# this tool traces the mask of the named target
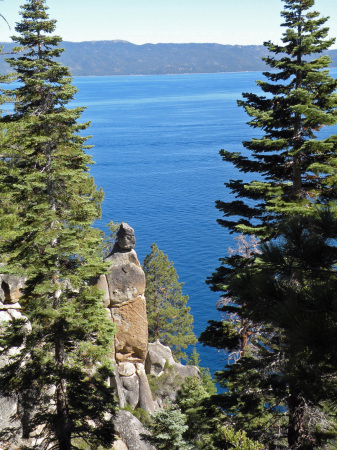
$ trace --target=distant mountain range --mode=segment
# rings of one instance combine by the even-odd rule
[[[126,41],[114,41],[63,42],[62,46],[66,49],[59,60],[69,68],[74,76],[138,75],[201,73],[235,72],[250,71],[261,71],[266,69],[266,64],[260,59],[268,54],[267,50],[264,46],[252,45],[243,46],[239,45],[203,44],[152,44],[136,45]],[[330,67],[337,67],[337,50],[329,50],[329,54],[333,63]],[[0,73],[8,73],[9,69],[2,56],[0,60]],[[13,44],[3,43],[4,51],[7,52],[11,50]]]

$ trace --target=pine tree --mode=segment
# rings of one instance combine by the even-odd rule
[[[335,363],[337,348],[335,341],[337,326],[336,272],[337,250],[335,243],[337,228],[335,213],[328,210],[317,211],[311,218],[296,216],[279,224],[280,238],[260,245],[261,253],[252,255],[245,264],[235,268],[227,278],[226,292],[235,306],[237,314],[247,318],[253,324],[256,331],[250,335],[247,349],[238,361],[216,375],[225,390],[217,400],[238,429],[244,427],[250,436],[258,436],[265,442],[282,448],[299,449],[316,449],[337,432],[333,413],[336,403],[336,374],[337,367]],[[330,410],[324,411],[325,403],[330,403]]]
[[[215,394],[217,391],[215,382],[212,377],[212,376],[208,367],[204,367],[200,366],[200,360],[201,362],[200,356],[195,346],[192,351],[189,355],[186,361],[186,364],[193,365],[197,367],[199,369],[201,377],[202,385],[206,392],[210,395]]]
[[[145,293],[147,304],[147,311],[149,326],[149,339],[153,342],[158,339],[162,343],[169,346],[173,351],[174,355],[179,359],[186,359],[187,355],[181,350],[196,343],[196,338],[193,332],[193,317],[190,313],[190,308],[186,306],[188,300],[188,296],[182,294],[182,284],[178,280],[178,276],[172,262],[169,261],[167,256],[154,244],[151,245],[151,253],[146,256],[143,262],[143,267],[146,278],[146,289]]]
[[[183,436],[187,441],[191,442],[199,449],[208,450],[229,449],[233,448],[257,450],[265,447],[249,439],[244,432],[236,431],[226,423],[223,411],[214,404],[212,398],[207,390],[205,385],[201,383],[199,377],[186,377],[178,393],[175,403],[186,417],[186,423],[188,427]]]
[[[152,421],[149,427],[152,436],[145,435],[142,437],[152,444],[159,450],[192,450],[193,446],[189,442],[184,439],[183,434],[187,430],[186,417],[177,407],[173,406],[160,410],[152,414]]]
[[[100,257],[102,242],[101,233],[92,227],[93,221],[99,218],[102,192],[96,189],[93,179],[88,174],[91,158],[84,152],[86,138],[79,133],[89,126],[78,121],[84,108],[68,108],[67,104],[73,99],[77,89],[71,85],[71,73],[56,60],[62,51],[59,45],[61,38],[53,35],[55,21],[49,19],[45,0],[28,0],[21,8],[22,21],[16,25],[17,36],[12,39],[25,49],[21,55],[7,60],[17,74],[18,86],[4,93],[14,100],[14,112],[2,119],[3,127],[0,180],[2,233],[0,247],[4,271],[26,277],[26,284],[21,301],[27,319],[12,320],[1,339],[2,353],[10,355],[13,345],[19,350],[9,358],[9,364],[2,369],[0,382],[2,394],[20,396],[22,403],[29,403],[29,411],[23,419],[23,437],[43,440],[39,448],[57,448],[61,450],[71,450],[73,438],[83,438],[91,448],[110,448],[114,439],[114,430],[110,419],[115,410],[114,392],[105,382],[112,373],[111,356],[114,327],[104,311],[100,292],[90,285],[90,280],[105,270]],[[5,430],[2,437],[9,440],[16,439],[12,430]],[[32,330],[27,335],[27,320]],[[26,448],[37,448],[34,442]]]
[[[307,272],[303,273],[289,264],[280,275],[276,260],[270,266],[261,263],[272,247],[261,246],[262,255],[238,254],[221,259],[222,264],[208,281],[213,290],[223,292],[218,307],[224,315],[224,321],[212,321],[201,339],[204,344],[226,349],[227,355],[234,356],[234,364],[230,364],[218,374],[218,379],[226,389],[217,399],[237,429],[244,427],[252,438],[259,436],[273,448],[316,448],[327,435],[312,424],[321,417],[320,402],[326,401],[326,385],[322,383],[324,370],[329,378],[331,365],[326,361],[320,365],[318,357],[315,363],[309,346],[327,330],[322,305],[316,291],[333,284],[333,277],[320,282],[313,276],[320,287],[311,282]],[[238,102],[251,118],[249,126],[261,130],[261,137],[244,142],[245,153],[232,153],[222,149],[221,154],[224,160],[232,163],[240,172],[256,174],[256,181],[230,180],[226,185],[238,200],[230,202],[217,201],[217,207],[225,214],[219,223],[233,232],[240,232],[257,236],[265,241],[275,236],[290,238],[285,231],[285,218],[296,214],[295,225],[307,226],[305,217],[315,216],[317,209],[336,202],[336,150],[337,136],[319,139],[317,133],[322,127],[337,124],[337,80],[331,78],[327,69],[331,59],[321,54],[332,45],[335,39],[327,39],[328,29],[324,25],[327,19],[312,9],[315,0],[284,0],[285,6],[282,15],[286,29],[282,39],[283,45],[275,45],[270,42],[265,43],[271,54],[265,60],[272,71],[264,73],[265,80],[257,82],[263,92],[262,96],[244,92],[244,100]],[[300,316],[307,313],[308,303],[305,297],[297,297],[296,283],[301,286],[304,292],[311,293],[319,319],[311,336]],[[304,239],[293,247],[294,254],[286,257],[294,263],[298,257],[305,266],[309,264],[303,251]],[[304,245],[314,244],[316,239],[322,246],[320,250],[324,253],[324,246],[320,237],[328,238],[321,229],[305,228],[312,240]],[[280,310],[292,307],[293,330],[288,327]],[[288,288],[275,293],[267,291],[284,279]],[[312,275],[320,273],[325,261],[317,259]],[[300,333],[303,338],[301,347],[296,344]],[[308,389],[309,379],[314,387]],[[280,311],[274,307],[279,301]]]
[[[312,202],[327,202],[336,197],[336,178],[337,168],[335,158],[337,135],[324,139],[317,139],[317,133],[322,127],[337,124],[337,81],[331,77],[326,69],[331,62],[329,57],[321,54],[334,43],[335,39],[326,39],[329,29],[323,26],[328,19],[320,16],[319,12],[310,10],[314,5],[314,0],[283,0],[286,8],[281,14],[284,19],[283,27],[287,27],[282,39],[283,45],[276,45],[270,42],[264,43],[271,54],[264,59],[272,70],[264,73],[266,80],[256,82],[264,93],[260,95],[249,93],[243,93],[244,100],[237,101],[252,119],[248,123],[251,127],[262,131],[262,137],[243,142],[246,151],[242,154],[222,150],[220,153],[225,161],[230,162],[243,173],[253,173],[257,175],[256,181],[231,180],[225,184],[238,200],[227,202],[217,201],[217,208],[225,214],[219,223],[230,230],[262,236],[268,236],[273,233],[279,216],[293,211],[309,213]],[[234,215],[240,217],[231,220]]]

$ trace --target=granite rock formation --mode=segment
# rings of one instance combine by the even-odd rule
[[[116,324],[117,330],[114,341],[115,367],[115,373],[111,382],[115,387],[120,407],[125,407],[127,403],[134,409],[141,408],[151,414],[156,409],[162,408],[165,401],[174,401],[181,384],[186,376],[200,376],[199,370],[193,366],[184,366],[175,362],[170,348],[163,345],[158,341],[148,344],[148,326],[146,310],[145,287],[145,276],[134,249],[135,243],[134,230],[128,225],[123,222],[117,234],[117,240],[110,254],[106,259],[110,266],[106,274],[102,275],[94,282],[104,293],[104,305],[111,320]],[[118,439],[114,448],[122,450],[145,450],[154,448],[141,439],[140,435],[146,432],[139,421],[128,411],[119,411],[114,421]],[[5,274],[0,276],[0,328],[14,318],[22,318],[21,307],[19,302],[21,291],[25,283],[25,279]],[[0,430],[10,425],[10,418],[14,413],[17,418],[15,425],[22,430],[23,424],[20,405],[15,397],[9,398],[0,398]],[[148,376],[159,381],[160,388],[156,391],[154,400],[148,381]],[[1,357],[0,362],[0,367],[6,364],[6,357]],[[27,334],[31,330],[28,320],[26,324]],[[17,347],[10,350],[16,352]]]
[[[186,377],[197,377],[201,380],[201,375],[199,370],[196,366],[190,365],[185,365],[175,362],[170,348],[161,344],[158,340],[153,343],[148,343],[148,352],[145,364],[146,373],[155,380],[154,384],[153,395],[155,409],[162,409],[165,403],[174,402],[181,385]]]
[[[134,250],[135,242],[134,230],[127,223],[122,223],[117,234],[117,239],[112,251],[106,260],[110,265],[107,275],[100,275],[97,285],[104,293],[104,305],[107,310],[108,314],[116,325],[117,331],[114,344],[116,367],[115,376],[113,382],[118,394],[120,407],[124,407],[126,402],[134,408],[140,407],[151,413],[155,409],[145,371],[145,362],[147,354],[148,336],[148,326],[146,310],[145,289],[145,275]]]
[[[114,446],[115,449],[136,450],[155,450],[155,447],[154,447],[143,439],[142,440],[142,436],[150,433],[144,428],[139,420],[128,411],[118,411],[118,412],[114,421],[116,434],[120,439]]]
[[[0,274],[0,304],[7,305],[12,305],[18,302],[21,295],[21,290],[25,284],[25,278],[23,277],[14,276],[9,274]],[[13,309],[16,309],[15,305]],[[1,271],[1,266],[0,269]]]

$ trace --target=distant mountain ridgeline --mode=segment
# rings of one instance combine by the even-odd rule
[[[62,45],[66,50],[59,59],[64,65],[69,67],[74,76],[138,75],[198,73],[237,72],[250,71],[262,71],[266,69],[266,64],[260,59],[267,54],[267,50],[264,46],[252,45],[243,46],[239,45],[203,44],[151,44],[137,45],[124,41],[103,41],[69,42],[65,41]],[[0,61],[0,73],[4,74],[9,72],[9,67],[4,61],[4,55]],[[337,67],[337,50],[331,50],[328,52],[333,62],[332,67]],[[13,44],[3,43],[4,52],[9,52]]]

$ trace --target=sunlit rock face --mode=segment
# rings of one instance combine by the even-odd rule
[[[154,409],[152,397],[145,372],[145,363],[148,345],[148,325],[146,309],[145,288],[145,274],[138,260],[134,247],[136,242],[133,228],[123,222],[117,234],[117,240],[111,253],[105,260],[111,264],[106,275],[100,275],[96,286],[104,292],[104,304],[109,316],[116,325],[117,329],[114,344],[116,367],[116,374],[113,382],[117,390],[121,408],[128,402],[133,408],[140,407],[152,413]]]
[[[134,250],[135,242],[134,230],[127,223],[122,223],[117,234],[117,241],[111,253],[106,259],[110,266],[107,275],[101,275],[98,281],[97,286],[104,291],[104,305],[109,310],[109,314],[117,327],[117,333],[115,337],[115,357],[117,363],[125,362],[140,363],[144,363],[146,358],[148,338],[148,325],[146,311],[146,302],[144,294],[145,290],[145,275]]]
[[[201,383],[201,375],[200,371],[196,366],[190,365],[182,365],[174,360],[171,349],[169,347],[162,344],[158,340],[148,344],[148,351],[145,365],[146,373],[152,377],[157,378],[156,384],[157,386],[153,398],[155,409],[162,409],[165,403],[171,403],[175,401],[178,392],[186,377],[199,378]]]
[[[21,296],[21,290],[25,284],[25,278],[8,274],[0,274],[0,300],[1,304],[14,304],[18,302]],[[0,273],[1,271],[1,264],[0,266]]]

